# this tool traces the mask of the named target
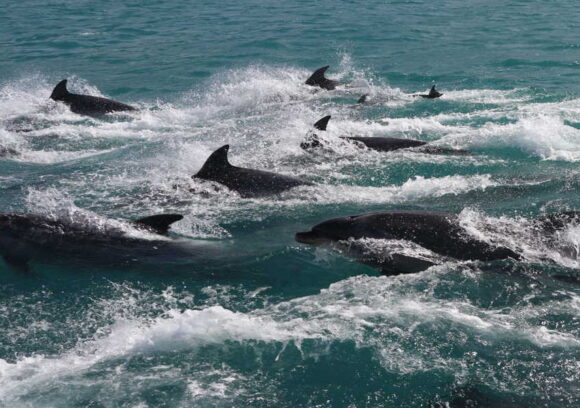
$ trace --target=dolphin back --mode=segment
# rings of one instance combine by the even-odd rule
[[[67,89],[67,80],[65,79],[58,83],[51,94],[50,98],[54,100],[63,102],[68,105],[71,111],[78,114],[91,115],[99,115],[119,111],[133,111],[138,110],[132,106],[107,98],[71,93]]]

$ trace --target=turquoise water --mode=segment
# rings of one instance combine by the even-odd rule
[[[186,215],[172,230],[195,249],[188,257],[119,261],[96,248],[81,254],[55,253],[33,259],[26,274],[0,262],[0,407],[426,407],[436,402],[465,407],[460,398],[472,398],[481,407],[579,407],[580,285],[555,279],[555,275],[575,276],[579,267],[580,228],[571,226],[557,237],[566,251],[557,253],[530,236],[528,219],[541,214],[580,208],[580,41],[580,14],[574,1],[344,1],[329,3],[298,1],[205,1],[47,2],[24,0],[3,5],[0,16],[0,145],[21,151],[20,157],[0,160],[0,211],[32,211],[81,220],[92,227],[162,212],[176,212]],[[294,242],[293,235],[327,218],[382,209],[420,209],[458,212],[468,232],[523,253],[522,262],[449,262],[414,275],[387,277],[330,249],[314,249]],[[212,151],[229,142],[233,164],[294,175],[318,183],[273,198],[251,199],[189,179]],[[71,91],[111,97],[134,105],[141,111],[98,119],[77,116],[48,98],[56,82],[68,77]],[[386,153],[363,151],[340,141],[342,135],[408,137],[475,152],[468,156],[430,155],[405,151]],[[315,121],[331,113],[326,153],[308,155],[298,146]],[[313,70],[329,63],[328,77],[349,82],[349,87],[330,92],[317,91],[302,84]],[[436,83],[445,96],[435,101],[412,98]],[[353,106],[363,93],[369,94],[370,105]]]

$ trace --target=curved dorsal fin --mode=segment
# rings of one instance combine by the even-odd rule
[[[228,160],[229,144],[226,144],[213,152],[208,158],[202,167],[196,175],[196,177],[200,177],[202,178],[214,174],[230,167],[232,167]]]
[[[327,125],[330,119],[331,119],[331,115],[329,115],[324,117],[318,121],[313,125],[316,129],[323,131],[326,131]]]
[[[69,94],[68,90],[67,89],[67,80],[65,79],[61,81],[60,81],[53,90],[52,95],[51,93],[50,99],[52,99],[56,101],[61,100],[67,95]]]
[[[363,104],[366,103],[366,102],[368,95],[369,94],[364,94],[358,99],[357,103],[359,104]]]
[[[436,86],[437,85],[433,85],[431,89],[430,90],[429,95],[432,96],[439,94],[439,92],[435,90]]]
[[[318,85],[324,82],[326,79],[324,75],[329,66],[328,65],[318,69],[306,80],[306,84],[309,85]]]
[[[161,235],[166,235],[169,229],[171,224],[180,220],[183,219],[183,215],[177,214],[161,214],[147,217],[134,221],[134,224],[145,227]]]

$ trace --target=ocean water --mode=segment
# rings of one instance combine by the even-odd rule
[[[24,1],[4,3],[0,10],[0,145],[20,151],[21,156],[0,160],[0,212],[25,211],[77,219],[90,229],[167,211],[185,215],[172,231],[193,248],[190,255],[118,261],[94,247],[80,253],[53,253],[32,259],[27,273],[0,262],[0,407],[350,407],[426,407],[438,403],[453,407],[580,407],[580,285],[574,279],[580,267],[580,228],[571,226],[556,237],[564,251],[553,251],[529,234],[531,217],[580,208],[580,13],[574,0],[308,1],[183,1]],[[307,247],[294,241],[294,234],[330,217],[385,209],[441,210],[459,213],[466,230],[482,239],[507,246],[524,255],[520,262],[446,262],[417,274],[387,277],[331,249]],[[191,178],[214,149],[228,142],[233,164],[298,176],[316,183],[275,197],[248,199]],[[100,119],[80,116],[48,98],[56,82],[68,77],[71,91],[111,97],[141,108],[138,113],[109,115]],[[432,155],[409,151],[382,153],[361,150],[338,139],[345,135],[406,137],[473,151],[472,156]],[[329,148],[322,154],[308,154],[298,147],[314,122],[330,113],[333,117],[324,136]],[[327,76],[350,84],[328,93],[303,85],[311,71],[330,64]],[[445,95],[437,101],[411,97],[435,84]],[[357,107],[355,101],[368,93],[370,104]],[[367,242],[382,251],[388,242]]]

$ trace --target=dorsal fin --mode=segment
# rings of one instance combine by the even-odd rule
[[[318,121],[313,125],[316,129],[323,131],[326,131],[327,125],[330,119],[331,119],[331,115],[329,115],[324,117]]]
[[[366,103],[366,102],[368,95],[369,94],[363,94],[359,99],[357,102],[358,104],[362,104]]]
[[[147,217],[134,221],[135,225],[143,226],[161,235],[165,235],[167,234],[171,224],[180,220],[183,219],[183,215],[177,214],[161,214]]]
[[[67,81],[68,80],[64,79],[56,85],[50,97],[50,99],[52,99],[56,101],[62,100],[65,96],[69,94],[68,90],[67,89]]]
[[[225,169],[232,167],[228,160],[229,143],[215,150],[211,155],[210,155],[204,164],[195,177],[205,178],[221,172]]]
[[[431,89],[430,88],[429,96],[434,96],[439,94],[439,92],[435,90],[436,86],[437,85],[433,85]]]
[[[328,65],[318,69],[306,80],[306,84],[309,85],[318,85],[324,82],[326,79],[324,75],[329,66]]]

